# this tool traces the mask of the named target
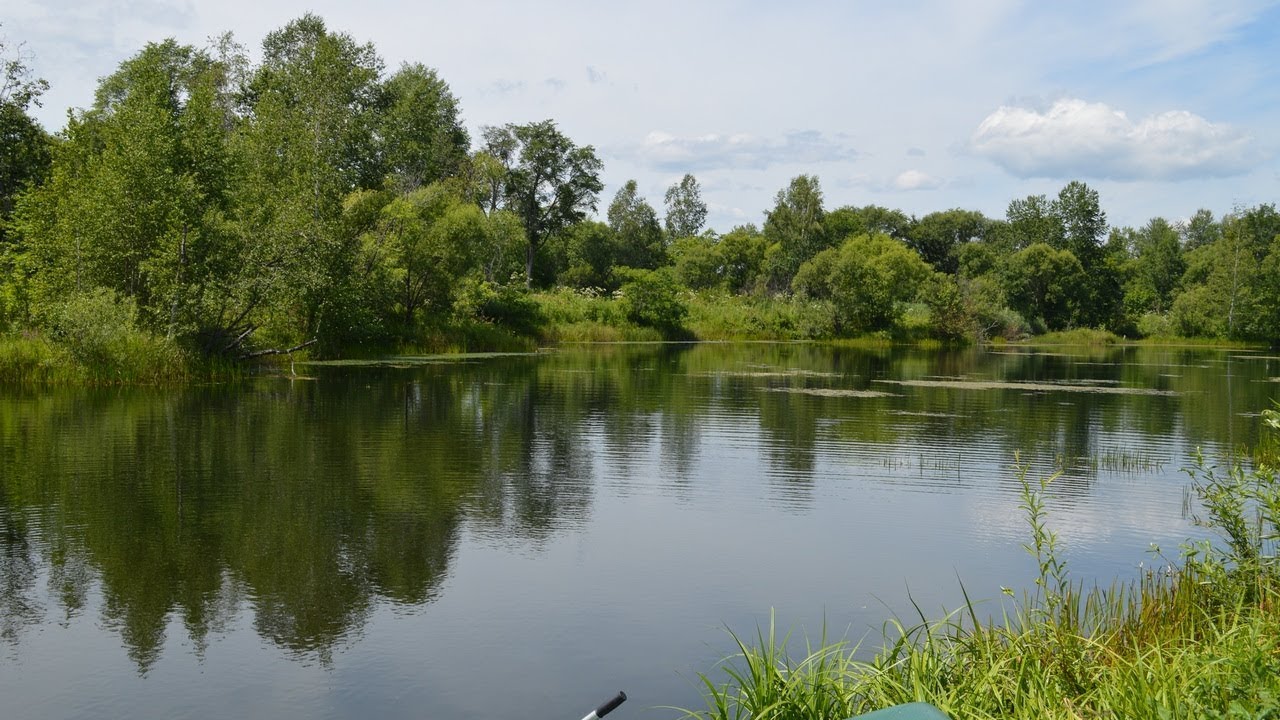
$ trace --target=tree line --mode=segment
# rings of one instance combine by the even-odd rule
[[[707,210],[697,179],[689,174],[665,192],[662,217],[629,180],[598,218],[602,164],[593,147],[575,143],[551,120],[486,127],[474,138],[462,124],[458,100],[435,70],[419,63],[388,70],[375,50],[308,14],[265,36],[257,64],[228,34],[201,49],[169,40],[148,45],[101,80],[91,106],[70,113],[65,128],[50,136],[28,114],[46,88],[16,46],[0,46],[4,60],[0,102],[0,324],[9,334],[34,333],[90,355],[124,336],[139,336],[206,357],[247,358],[309,347],[322,354],[402,346],[464,323],[492,324],[519,335],[539,331],[539,290],[564,287],[626,306],[628,321],[673,333],[683,328],[690,299],[714,293],[759,303],[801,305],[822,318],[797,336],[845,336],[913,328],[946,340],[1017,335],[1076,327],[1096,327],[1127,335],[1178,335],[1270,341],[1280,333],[1280,218],[1273,205],[1234,209],[1220,218],[1203,209],[1183,223],[1156,218],[1140,228],[1110,227],[1094,188],[1071,181],[1054,198],[1040,195],[1012,200],[1003,219],[957,208],[916,217],[875,205],[827,210],[818,178],[802,174],[780,190],[761,227],[746,224],[721,233],[706,228]]]

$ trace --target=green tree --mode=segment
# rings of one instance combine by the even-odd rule
[[[460,121],[457,101],[446,84],[434,70],[421,64],[406,64],[385,82],[386,109],[379,114],[378,132],[388,171],[402,188],[409,190],[458,174],[468,159],[470,137]]]
[[[581,288],[617,289],[617,281],[613,273],[619,255],[615,231],[607,224],[584,220],[565,231],[567,243],[568,267],[560,276],[559,283],[566,285]]]
[[[618,255],[616,263],[630,267],[652,269],[664,264],[666,255],[663,233],[654,208],[639,195],[636,180],[628,180],[616,194],[607,211],[608,223],[614,234]]]
[[[1055,330],[1066,328],[1074,321],[1083,283],[1087,280],[1079,260],[1068,250],[1054,248],[1045,243],[1036,243],[1010,256],[1007,267],[1005,285],[1011,307],[1029,319],[1039,319],[1048,329]]]
[[[727,290],[734,293],[742,293],[752,290],[763,273],[768,244],[764,236],[755,225],[749,224],[735,227],[719,239],[717,248],[722,270],[724,285]]]
[[[265,36],[262,59],[247,84],[246,99],[249,113],[237,145],[247,172],[237,187],[235,228],[240,239],[245,270],[240,290],[242,310],[234,315],[224,347],[235,347],[263,328],[268,342],[291,343],[315,338],[331,349],[361,335],[368,319],[359,301],[354,266],[359,254],[358,238],[343,232],[343,200],[353,190],[381,187],[386,169],[379,148],[377,128],[386,95],[381,80],[383,65],[371,44],[358,43],[348,35],[329,31],[320,17],[308,14]]]
[[[912,223],[907,231],[907,244],[919,253],[924,260],[932,265],[936,270],[954,275],[958,269],[957,249],[967,244],[981,240],[985,232],[988,220],[980,212],[957,209],[931,213]]]
[[[1107,232],[1107,218],[1101,208],[1098,192],[1079,181],[1072,181],[1062,188],[1052,206],[1052,213],[1059,218],[1063,232],[1061,248],[1070,250],[1087,270],[1094,265]]]
[[[664,198],[666,211],[665,228],[668,235],[673,241],[682,238],[695,236],[700,233],[705,224],[708,212],[706,204],[702,199],[700,186],[693,174],[685,174],[679,183],[673,185],[667,190]]]
[[[868,205],[863,207],[843,206],[826,214],[823,222],[825,231],[833,243],[839,243],[854,235],[863,235],[885,234],[900,240],[905,239],[912,220],[902,211],[875,205]]]
[[[48,89],[48,82],[34,77],[22,52],[22,45],[12,46],[0,36],[0,249],[6,238],[6,226],[12,214],[16,198],[19,193],[42,182],[47,175],[51,162],[50,139],[45,131],[27,112],[31,107],[40,105],[40,96]]]
[[[831,302],[835,308],[837,333],[853,333],[889,329],[900,317],[902,304],[916,298],[923,283],[933,272],[917,253],[901,242],[883,234],[853,236],[838,247],[824,250],[802,265],[793,282],[793,289],[804,297]]]
[[[139,322],[157,332],[188,339],[201,336],[219,325],[218,310],[230,304],[226,287],[243,260],[230,241],[223,218],[229,210],[235,167],[229,148],[229,127],[233,127],[227,66],[204,53],[171,41],[149,45],[100,83],[94,107],[72,116],[56,153],[49,182],[25,198],[18,211],[31,298],[38,305],[71,293],[106,288],[136,304]]]
[[[1014,250],[1021,250],[1039,242],[1060,249],[1064,246],[1065,228],[1055,206],[1043,195],[1036,195],[1011,201],[1006,212],[1008,245]]]
[[[445,183],[434,183],[391,200],[379,210],[371,228],[361,236],[363,264],[375,281],[382,323],[398,327],[403,338],[411,339],[429,310],[441,315],[451,307],[462,277],[474,267],[474,253],[485,245],[489,229],[486,217],[478,207],[454,195]],[[359,195],[348,202],[349,213],[358,212],[361,204]]]
[[[1178,233],[1172,225],[1162,218],[1152,218],[1146,226],[1132,234],[1133,255],[1131,276],[1126,286],[1126,304],[1135,312],[1166,313],[1170,308],[1176,291],[1186,268]]]
[[[487,128],[484,133],[487,152],[509,168],[504,179],[503,195],[506,207],[520,218],[524,226],[527,242],[525,272],[526,287],[532,286],[535,257],[547,239],[580,221],[596,207],[598,193],[604,188],[598,176],[602,166],[592,146],[579,147],[557,129],[552,120],[522,125],[509,124],[499,128]]]
[[[1205,209],[1200,209],[1188,220],[1179,224],[1178,228],[1185,250],[1190,251],[1216,242],[1221,236],[1222,231],[1221,226],[1215,219],[1212,211]]]
[[[769,244],[778,247],[771,257],[773,266],[769,269],[774,289],[788,288],[800,265],[829,246],[828,235],[823,224],[825,215],[822,192],[816,176],[801,175],[792,179],[787,187],[777,193],[774,208],[767,213],[763,232]]]
[[[715,238],[703,235],[679,237],[671,245],[670,254],[674,263],[675,274],[686,287],[701,290],[722,286],[724,282],[724,264],[720,249],[720,245]]]

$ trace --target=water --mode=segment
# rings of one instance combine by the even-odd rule
[[[803,344],[605,346],[538,354],[298,367],[300,378],[259,378],[238,386],[182,389],[6,390],[0,393],[0,692],[4,718],[148,717],[403,718],[578,717],[620,688],[632,697],[617,717],[672,717],[658,705],[698,706],[697,676],[734,648],[726,628],[750,635],[773,615],[783,630],[875,643],[882,622],[896,613],[909,618],[912,599],[931,614],[960,603],[961,586],[996,610],[1001,586],[1027,587],[1034,572],[1011,463],[1018,452],[1037,478],[1061,468],[1048,509],[1074,577],[1108,582],[1152,561],[1151,542],[1173,555],[1180,539],[1201,534],[1190,514],[1185,466],[1196,446],[1213,458],[1258,441],[1257,417],[1276,393],[1280,360],[1256,353],[1132,348],[1049,352],[849,350]],[[1072,384],[1062,391],[1011,383]]]

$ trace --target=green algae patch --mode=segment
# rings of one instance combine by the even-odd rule
[[[800,388],[780,387],[778,388],[767,388],[767,392],[792,393],[822,397],[845,398],[871,398],[902,397],[898,394],[874,390],[865,390],[834,388]]]
[[[1058,384],[1047,382],[958,381],[952,380],[874,380],[878,383],[915,387],[926,387],[965,390],[1017,390],[1031,392],[1070,392],[1100,394],[1162,396],[1177,396],[1182,394],[1174,391],[1145,388],[1118,387],[1090,384]]]

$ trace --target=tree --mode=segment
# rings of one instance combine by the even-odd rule
[[[804,297],[832,302],[835,308],[837,332],[852,333],[886,329],[892,326],[901,314],[901,304],[917,297],[922,283],[931,276],[932,270],[916,253],[901,242],[883,234],[853,236],[838,247],[824,250],[802,265],[793,282],[793,288]]]
[[[667,234],[673,241],[682,238],[696,236],[702,231],[709,210],[702,198],[699,184],[693,174],[685,174],[678,184],[674,184],[667,190],[664,198],[666,210],[665,227]]]
[[[596,208],[597,194],[604,188],[598,177],[602,166],[592,146],[578,147],[557,129],[552,120],[522,125],[509,124],[499,128],[485,128],[484,135],[487,152],[509,168],[504,179],[503,195],[506,207],[523,221],[527,241],[525,271],[526,287],[532,286],[535,256],[548,238],[579,221]]]
[[[764,234],[769,243],[777,247],[773,261],[774,267],[770,268],[771,282],[779,289],[789,286],[800,265],[828,246],[828,235],[823,224],[825,215],[822,192],[816,176],[801,175],[792,179],[787,187],[777,193],[774,208],[766,214]]]
[[[1060,249],[1064,244],[1065,229],[1054,205],[1043,195],[1036,195],[1011,201],[1006,212],[1007,230],[1012,250],[1021,250],[1039,242]]]
[[[756,226],[750,224],[736,227],[721,237],[716,247],[722,268],[723,278],[726,289],[734,293],[743,293],[751,290],[763,272],[768,245],[767,241]]]
[[[606,223],[583,221],[566,230],[568,268],[561,274],[558,280],[561,284],[581,288],[598,288],[608,290],[616,289],[617,281],[613,274],[619,253],[616,241],[616,234]]]
[[[22,53],[22,44],[12,47],[0,36],[0,247],[5,240],[6,226],[11,216],[16,198],[21,191],[39,184],[47,175],[51,163],[50,140],[46,132],[28,113],[30,106],[40,106],[40,97],[49,87],[45,80],[33,77]]]
[[[1098,192],[1079,181],[1072,181],[1062,188],[1052,206],[1052,212],[1059,219],[1063,232],[1063,243],[1061,247],[1070,250],[1087,270],[1091,268],[1098,256],[1098,252],[1107,233],[1107,218],[1100,205]]]
[[[486,217],[478,207],[455,196],[444,183],[435,183],[392,199],[379,210],[371,228],[361,235],[362,255],[367,273],[373,274],[381,319],[399,327],[403,337],[411,338],[425,311],[445,312],[451,306],[462,276],[474,267],[474,252],[484,246],[489,229]],[[359,204],[360,194],[348,202],[348,212],[356,212]]]
[[[1012,255],[1009,260],[1006,272],[1006,285],[1010,306],[1029,319],[1039,318],[1051,331],[1066,328],[1073,322],[1081,295],[1080,289],[1086,278],[1080,262],[1070,251],[1054,248],[1045,243],[1036,243]]]
[[[654,209],[638,192],[636,180],[628,180],[616,194],[607,211],[608,223],[614,234],[618,253],[617,264],[638,268],[653,269],[664,263],[666,254],[663,239],[663,234]]]
[[[959,267],[955,251],[962,246],[982,238],[988,221],[981,212],[953,209],[945,211],[931,213],[912,223],[907,231],[907,244],[916,251],[937,270],[954,275]]]
[[[1205,209],[1200,209],[1188,220],[1178,224],[1177,228],[1181,236],[1183,244],[1185,250],[1190,251],[1214,243],[1221,237],[1222,231],[1221,225],[1215,220],[1212,211]]]
[[[1132,274],[1126,288],[1126,304],[1135,312],[1165,313],[1170,309],[1174,295],[1186,268],[1178,233],[1172,225],[1162,218],[1152,218],[1146,226],[1132,234],[1133,251]]]
[[[471,139],[460,121],[457,101],[436,71],[421,64],[406,64],[384,83],[386,110],[380,113],[379,132],[387,170],[402,188],[409,190],[458,174],[467,159]]]
[[[231,244],[224,225],[234,179],[229,130],[235,124],[230,109],[227,67],[207,54],[171,41],[147,46],[99,84],[95,106],[70,118],[48,182],[23,200],[18,211],[29,266],[31,291],[36,302],[103,287],[136,304],[139,321],[154,331],[183,338],[195,337],[218,325],[217,308],[231,305],[227,292],[244,260]]]
[[[252,75],[245,94],[249,113],[237,146],[245,161],[245,176],[237,188],[235,229],[241,241],[246,269],[240,323],[231,327],[229,343],[251,336],[265,325],[270,336],[285,342],[318,339],[331,348],[362,332],[364,320],[353,283],[359,244],[356,237],[342,232],[343,199],[354,190],[380,187],[387,175],[377,131],[386,95],[381,80],[383,65],[371,44],[358,43],[348,35],[329,31],[320,17],[308,14],[265,36],[262,62]]]
[[[901,240],[906,238],[912,220],[904,212],[875,205],[868,205],[863,207],[843,206],[826,214],[823,222],[826,233],[833,243],[839,243],[854,235],[869,234],[885,234]]]

